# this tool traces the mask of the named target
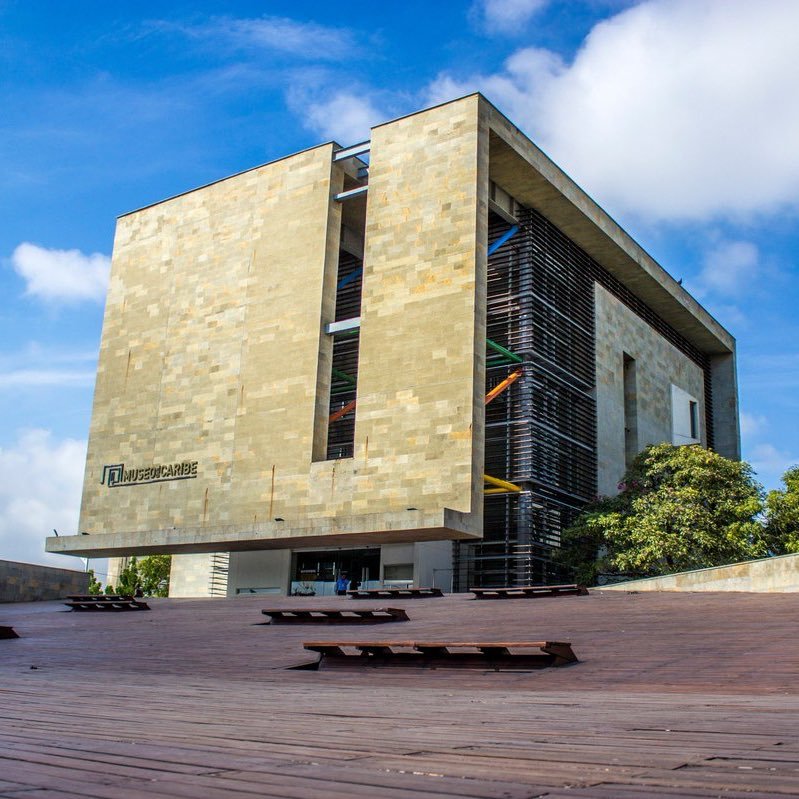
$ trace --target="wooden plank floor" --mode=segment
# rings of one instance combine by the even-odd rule
[[[611,594],[523,602],[477,602],[464,595],[408,602],[403,636],[415,639],[570,640],[580,664],[525,673],[491,673],[448,670],[290,671],[285,668],[311,659],[301,642],[314,637],[313,628],[263,625],[258,596],[225,600],[154,600],[147,614],[77,614],[56,603],[0,605],[0,624],[11,624],[22,637],[0,642],[0,797],[106,797],[110,799],[174,797],[380,797],[406,799],[425,797],[585,798],[634,797],[774,797],[799,795],[799,648],[795,633],[799,597],[787,594]],[[336,628],[341,640],[358,640],[363,630]],[[269,606],[297,605],[297,598],[269,599]],[[327,601],[347,608],[348,598]]]

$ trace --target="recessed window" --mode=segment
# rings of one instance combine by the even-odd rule
[[[334,323],[327,326],[326,330],[333,340],[330,379],[329,401],[327,411],[327,434],[324,460],[353,458],[355,427],[359,346],[359,320],[361,300],[363,264],[362,260],[341,249],[339,258]]]
[[[676,445],[701,443],[701,438],[699,403],[698,399],[676,385],[671,385],[672,413],[672,443]]]
[[[690,434],[693,439],[698,439],[698,403],[694,401],[689,401],[690,429]]]
[[[625,454],[625,464],[629,468],[639,451],[638,437],[636,360],[624,352],[623,357],[624,422]]]

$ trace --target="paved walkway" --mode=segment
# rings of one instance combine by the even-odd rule
[[[594,594],[590,596],[479,602],[462,595],[406,602],[411,622],[368,629],[367,637],[466,640],[569,640],[581,662],[574,666],[523,673],[490,673],[449,670],[287,671],[286,667],[311,659],[301,641],[321,637],[313,627],[265,626],[261,606],[292,606],[307,600],[251,597],[227,600],[153,600],[150,613],[72,613],[56,603],[0,606],[0,624],[11,624],[22,638],[0,641],[0,797],[98,797],[113,799],[196,797],[377,797],[415,799],[422,797],[579,797],[771,797],[799,795],[799,647],[795,633],[799,596],[782,594]],[[323,627],[322,638],[364,639],[364,627]],[[327,599],[324,606],[351,603],[352,599]]]

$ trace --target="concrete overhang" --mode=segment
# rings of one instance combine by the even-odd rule
[[[489,128],[490,178],[524,205],[537,210],[645,303],[667,323],[705,354],[721,354],[735,352],[735,339],[690,294],[649,255],[591,198],[485,98],[481,97]]]
[[[374,545],[439,540],[475,540],[482,536],[482,516],[445,509],[430,512],[416,510],[325,519],[299,519],[259,523],[246,529],[240,528],[199,527],[52,537],[46,538],[46,552],[93,558],[156,554],[179,554],[317,547],[332,548],[359,545]]]

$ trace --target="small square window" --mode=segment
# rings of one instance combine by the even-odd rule
[[[684,390],[673,384],[671,388],[672,432],[672,443],[676,445],[695,444],[701,442],[701,434],[699,400]]]

